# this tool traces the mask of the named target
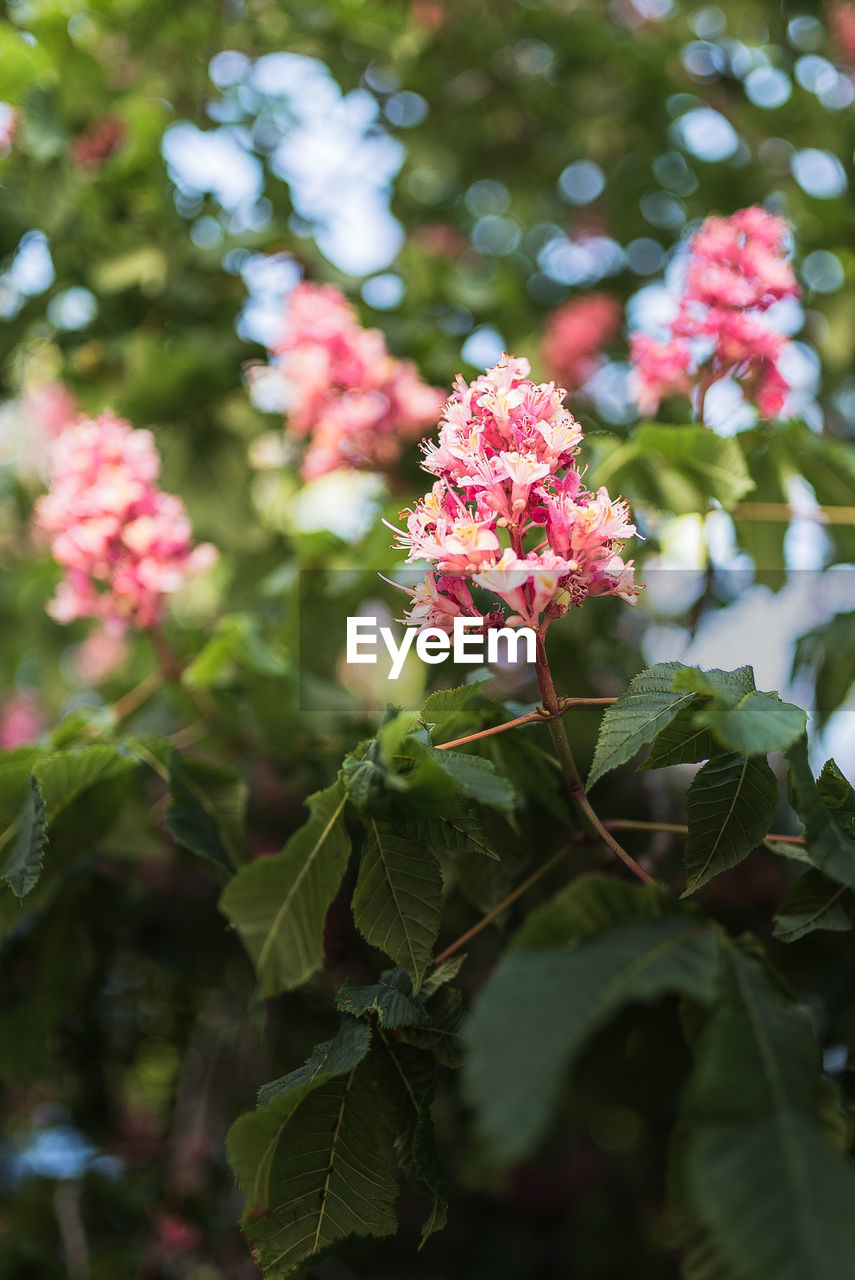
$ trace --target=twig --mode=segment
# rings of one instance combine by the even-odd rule
[[[67,1274],[70,1280],[86,1280],[90,1267],[90,1256],[80,1211],[81,1185],[78,1180],[61,1180],[57,1183],[53,1198],[53,1205],[63,1249]]]
[[[435,744],[438,750],[450,749],[530,723],[544,723],[558,716],[562,716],[574,707],[585,706],[610,706],[618,699],[611,697],[606,698],[577,698],[561,699],[558,712],[551,713],[544,707],[539,707],[534,711],[492,727],[440,744]]]
[[[688,835],[689,827],[684,824],[663,823],[639,820],[609,819],[603,822],[603,826],[610,830],[631,830],[664,832],[679,835]],[[763,839],[800,846],[804,846],[806,842],[804,837],[785,835],[774,833],[768,833]]]
[[[554,687],[541,629],[537,637],[537,650],[536,673],[544,706],[550,714],[548,725],[562,773],[566,781],[571,800],[579,812],[583,825],[588,832],[607,846],[642,883],[653,883],[653,879],[614,838],[601,821],[591,805],[572,753],[563,722],[558,715],[561,704]]]
[[[571,846],[565,846],[523,882],[497,906],[434,958],[434,965],[440,964],[459,950],[487,927],[530,888],[541,879],[570,852]]]
[[[158,670],[151,673],[136,686],[111,705],[109,709],[115,722],[119,722],[129,717],[151,697],[163,687],[166,682],[166,676],[162,670]]]

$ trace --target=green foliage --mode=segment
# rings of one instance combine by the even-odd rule
[[[365,847],[353,901],[354,920],[366,940],[384,952],[408,974],[414,989],[418,989],[439,930],[442,898],[442,880],[438,861],[428,849],[369,819]]]
[[[477,1003],[466,1030],[473,1045],[463,1073],[467,1096],[476,1111],[479,1131],[493,1158],[507,1165],[528,1155],[543,1135],[556,1106],[567,1071],[592,1036],[629,1002],[652,1002],[674,992],[705,1003],[712,999],[717,945],[713,929],[693,915],[681,913],[675,903],[671,914],[648,920],[624,919],[598,931],[570,951],[551,948],[518,948],[501,960]]]
[[[699,769],[688,790],[686,804],[689,833],[684,856],[687,875],[687,894],[694,892],[719,873],[735,866],[762,842],[777,807],[778,793],[776,779],[765,758],[728,753],[715,756]]]
[[[411,998],[412,985],[408,976],[402,969],[383,972],[378,983],[369,985],[359,984],[347,979],[336,995],[336,1007],[356,1017],[369,1012],[376,1014],[379,1025],[386,1028],[397,1028],[413,1024],[423,1019],[423,1009]]]
[[[0,876],[19,899],[23,899],[35,886],[41,874],[43,853],[47,837],[45,805],[40,783],[36,777],[31,775],[29,781],[29,791],[16,821],[11,839],[2,857]]]
[[[812,867],[795,883],[775,915],[774,935],[782,941],[793,942],[816,930],[847,931],[855,927],[855,894],[852,889],[836,882]]]
[[[174,751],[170,753],[168,781],[169,797],[163,825],[180,845],[210,860],[230,874],[245,860],[246,855],[243,831],[246,801],[246,784],[233,771],[199,761],[183,759]]]
[[[242,868],[228,884],[221,898],[221,909],[239,933],[256,967],[261,995],[273,995],[282,990],[290,990],[309,978],[323,963],[323,924],[330,904],[342,880],[350,852],[350,843],[343,817],[346,799],[342,786],[338,783],[308,798],[311,817],[276,856],[258,860]]]
[[[817,1046],[805,1015],[784,1003],[770,987],[759,964],[730,948],[723,950],[720,995],[709,1020],[683,1104],[683,1166],[688,1209],[707,1234],[714,1251],[734,1276],[763,1280],[800,1280],[803,1276],[839,1278],[842,1263],[855,1250],[855,1228],[850,1206],[855,1202],[855,1175],[842,1154],[827,1140],[820,1127],[820,1076]]]
[[[600,729],[596,751],[587,783],[589,788],[607,773],[632,758],[641,747],[651,742],[694,698],[693,692],[673,688],[673,677],[682,669],[679,663],[670,662],[657,664],[633,678],[627,689],[605,713]]]
[[[755,487],[737,440],[722,437],[702,426],[665,426],[644,422],[634,432],[630,441],[618,447],[598,470],[599,482],[613,484],[621,488],[635,501],[648,502],[658,508],[681,514],[706,511],[712,498],[728,510]]]
[[[791,802],[805,829],[805,855],[815,867],[840,884],[855,889],[855,833],[852,822],[852,790],[831,762],[826,763],[822,776],[827,782],[822,791],[814,778],[809,762],[806,740],[800,739],[788,752],[789,770],[788,777]]]

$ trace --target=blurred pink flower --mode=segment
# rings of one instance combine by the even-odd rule
[[[37,742],[45,726],[45,720],[34,693],[28,691],[16,690],[8,695],[0,707],[0,749],[9,750],[22,746],[32,745]]]
[[[572,391],[578,389],[594,373],[601,363],[603,349],[611,343],[619,331],[622,315],[622,306],[615,298],[603,293],[594,292],[572,300],[554,310],[547,319],[542,347],[542,356],[550,377]]]
[[[423,468],[438,477],[429,493],[405,513],[407,532],[397,531],[397,545],[408,550],[408,561],[428,560],[435,566],[422,585],[407,590],[412,602],[403,620],[422,629],[431,625],[450,632],[457,615],[481,616],[464,579],[497,595],[511,611],[508,617],[494,610],[486,625],[525,625],[541,629],[592,595],[613,594],[632,603],[637,595],[631,562],[623,563],[619,546],[636,532],[625,501],[611,499],[604,487],[595,494],[585,490],[574,460],[582,439],[581,427],[563,406],[565,391],[551,383],[538,385],[528,380],[529,361],[504,356],[498,364],[468,385],[460,376],[444,409],[437,442],[425,443]]]
[[[118,633],[129,626],[150,627],[159,623],[167,597],[180,589],[190,576],[214,564],[218,551],[208,543],[192,547],[192,530],[181,499],[164,493],[156,486],[160,463],[152,435],[106,412],[95,419],[81,418],[58,437],[50,453],[50,491],[36,503],[36,525],[51,536],[52,555],[66,571],[48,610],[60,623],[87,616],[101,620]]]
[[[76,649],[73,662],[74,672],[81,681],[90,685],[96,685],[109,677],[124,660],[130,649],[126,635],[112,630],[106,624],[94,628]]]
[[[290,298],[282,333],[272,352],[272,364],[281,377],[288,433],[309,439],[302,470],[305,478],[316,478],[337,468],[386,469],[395,464],[402,451],[437,415],[445,395],[424,383],[411,363],[391,357],[381,332],[362,328],[345,297],[336,287],[305,282],[295,287]]]
[[[700,417],[705,394],[712,384],[726,377],[737,379],[763,419],[774,418],[784,411],[789,386],[780,371],[779,362],[789,342],[771,326],[766,314],[771,306],[782,299],[801,296],[788,257],[788,228],[784,220],[758,207],[748,207],[728,217],[708,217],[689,243],[681,295],[668,340],[661,343],[641,333],[631,336],[634,395],[642,413],[653,414],[664,397],[674,394],[695,396]]]

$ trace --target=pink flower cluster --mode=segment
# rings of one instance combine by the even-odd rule
[[[438,414],[445,394],[423,382],[412,363],[392,358],[380,331],[363,328],[343,294],[333,286],[302,282],[291,293],[283,331],[273,351],[273,361],[284,382],[289,432],[309,441],[302,468],[304,479],[316,478],[337,468],[386,469],[397,461],[405,445],[415,439]]]
[[[773,304],[786,297],[798,297],[800,292],[787,256],[788,224],[759,207],[748,207],[728,217],[708,217],[689,243],[681,296],[669,339],[663,343],[641,333],[631,338],[635,398],[643,414],[654,414],[662,398],[676,393],[695,398],[700,417],[707,389],[725,376],[739,380],[746,398],[755,404],[760,417],[767,420],[781,415],[790,388],[778,366],[788,340],[770,326],[766,313]]]
[[[547,319],[542,349],[542,356],[550,377],[572,391],[581,387],[600,365],[602,352],[616,336],[621,325],[622,307],[616,299],[604,293],[594,292],[572,300],[557,308]]]
[[[511,611],[507,619],[499,608],[485,617],[485,627],[508,624],[543,628],[591,595],[616,595],[630,602],[636,598],[632,562],[624,563],[618,546],[636,532],[623,499],[612,500],[604,487],[593,493],[586,490],[574,461],[583,435],[578,423],[563,406],[565,391],[551,383],[538,385],[528,380],[528,360],[504,356],[498,364],[468,385],[460,376],[443,411],[437,443],[425,442],[423,468],[438,478],[429,493],[410,510],[402,512],[408,531],[397,530],[398,545],[409,550],[408,561],[426,560],[436,565],[423,584],[408,592],[413,600],[404,620],[413,625],[452,630],[454,616],[480,616],[466,579],[500,598]]]
[[[159,623],[167,596],[179,590],[190,576],[214,564],[218,552],[210,543],[192,547],[192,530],[181,498],[161,493],[156,483],[161,464],[152,435],[106,412],[96,419],[80,418],[57,438],[50,457],[50,490],[36,505],[36,524],[51,537],[52,555],[66,571],[48,611],[61,623],[88,616],[102,620],[118,633],[131,625],[145,629]]]

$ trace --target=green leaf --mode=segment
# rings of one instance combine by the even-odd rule
[[[493,1157],[504,1165],[527,1157],[545,1132],[569,1067],[591,1037],[629,1001],[651,1002],[675,992],[705,1003],[712,999],[716,961],[715,931],[692,915],[674,914],[660,918],[616,925],[593,936],[572,951],[519,949],[507,953],[488,982],[465,1029],[473,1047],[464,1066],[465,1093],[476,1114],[478,1130]]]
[[[47,820],[50,824],[82,794],[96,785],[122,777],[137,768],[138,762],[133,756],[125,754],[115,747],[106,745],[92,745],[79,750],[58,752],[41,758],[34,764],[33,771],[41,785],[45,803]]]
[[[424,1013],[419,1023],[402,1027],[395,1033],[399,1039],[420,1049],[430,1052],[444,1065],[454,1069],[460,1067],[465,1058],[469,1043],[461,1033],[463,1014],[461,991],[443,985],[426,1003]]]
[[[444,985],[454,980],[466,959],[466,953],[459,953],[436,965],[432,966],[422,982],[420,994],[423,999],[428,999]]]
[[[281,853],[244,866],[225,888],[219,907],[237,929],[256,967],[262,996],[272,996],[283,990],[290,990],[307,980],[323,964],[323,928],[327,910],[343,878],[350,852],[350,842],[343,816],[347,797],[340,782],[307,798],[311,819],[292,836]]]
[[[44,800],[38,779],[32,775],[29,780],[29,792],[15,824],[14,834],[5,852],[0,857],[0,879],[4,879],[18,899],[22,899],[35,887],[41,873],[43,852],[47,837]]]
[[[709,729],[698,725],[695,720],[697,700],[693,700],[677,714],[653,741],[648,759],[637,767],[640,772],[685,763],[693,763],[708,759],[716,753],[717,747]]]
[[[673,893],[663,886],[640,884],[595,873],[581,876],[531,913],[511,939],[511,948],[543,948],[576,946],[613,925],[645,919],[658,919],[677,910],[690,912],[693,908],[679,907]]]
[[[594,758],[587,783],[588,789],[608,772],[628,761],[645,745],[653,740],[695,696],[695,692],[673,689],[673,678],[682,668],[678,662],[659,663],[634,677],[624,694],[604,714],[600,729]]]
[[[795,672],[809,672],[812,686],[815,690],[815,724],[821,729],[832,713],[845,701],[850,690],[855,684],[855,611],[834,616],[830,621],[800,637],[796,644],[793,666]]]
[[[855,1172],[822,1131],[819,1053],[807,1017],[778,998],[758,964],[729,947],[722,958],[721,993],[702,1040],[699,1056],[684,1100],[686,1194],[689,1210],[706,1231],[718,1256],[739,1278],[755,1280],[842,1280],[855,1256]]]
[[[271,1198],[270,1174],[277,1144],[288,1121],[309,1093],[331,1078],[349,1072],[367,1055],[371,1042],[371,1032],[366,1023],[346,1017],[341,1020],[336,1037],[315,1047],[305,1065],[259,1090],[259,1109],[239,1118],[229,1131],[226,1142],[229,1161],[246,1200],[247,1213],[268,1209]]]
[[[783,702],[776,693],[751,692],[729,709],[714,704],[699,711],[696,717],[696,724],[710,728],[717,739],[726,749],[746,755],[765,755],[770,752],[785,750],[805,733],[806,713],[795,705]]]
[[[368,823],[366,844],[352,904],[356,925],[367,941],[384,952],[408,974],[417,992],[439,930],[442,902],[442,879],[438,862],[430,850],[370,819]]]
[[[361,1065],[371,1043],[371,1033],[366,1023],[345,1016],[334,1040],[317,1047],[305,1065],[263,1091],[258,1111],[238,1119],[226,1139],[229,1159],[247,1201],[243,1228],[256,1261],[269,1280],[281,1280],[296,1273],[306,1259],[317,1258],[337,1242],[352,1235],[389,1235],[396,1227],[393,1205],[398,1191],[382,1152],[382,1135],[385,1119],[381,1096]]]
[[[476,682],[470,685],[464,685],[450,690],[439,690],[429,695],[419,713],[419,718],[424,724],[432,727],[432,736],[442,740],[455,736],[451,731],[454,726],[461,723],[463,719],[471,720],[476,714],[476,704],[484,702],[483,695],[484,682]]]
[[[686,894],[695,892],[715,876],[735,866],[763,841],[777,807],[778,795],[776,779],[765,758],[723,754],[715,756],[698,770],[687,792],[688,838],[684,854],[687,881]]]
[[[855,928],[855,894],[853,890],[830,879],[814,868],[810,868],[793,886],[784,902],[775,915],[774,936],[785,942],[793,942],[815,930],[846,931]]]
[[[424,1015],[422,1007],[411,998],[412,985],[408,976],[402,969],[396,969],[385,972],[377,983],[369,985],[358,984],[348,978],[336,994],[336,1008],[357,1017],[369,1012],[376,1013],[380,1027],[396,1028],[423,1021]]]
[[[679,514],[705,511],[712,498],[728,510],[753,489],[754,485],[738,442],[698,425],[674,426],[643,424],[633,435],[636,456],[643,468],[643,475],[638,474],[636,461],[634,472],[643,495],[659,506]]]
[[[849,820],[846,799],[827,786],[823,794],[814,779],[809,760],[806,740],[802,738],[788,750],[790,800],[805,829],[805,853],[813,865],[840,884],[855,888],[855,842],[848,833]],[[836,802],[829,806],[828,800],[836,796]]]
[[[743,697],[755,690],[755,683],[752,667],[745,666],[731,671],[719,669],[704,670],[693,667],[682,667],[676,672],[672,682],[672,688],[689,690],[718,700],[727,707],[735,706]]]
[[[446,1224],[447,1205],[434,1142],[431,1108],[436,1086],[436,1064],[432,1055],[402,1044],[380,1030],[374,1057],[374,1063],[387,1110],[389,1125],[394,1137],[394,1148],[400,1169],[416,1188],[432,1200],[432,1209],[421,1231],[421,1244]]]
[[[169,797],[163,825],[178,843],[197,855],[207,858],[231,873],[245,860],[246,852],[243,830],[247,791],[245,782],[230,770],[202,762],[182,758],[174,751],[170,754],[168,783]]]
[[[506,811],[514,808],[516,801],[516,793],[510,781],[499,774],[492,762],[478,756],[452,750],[439,750],[435,748],[427,748],[432,759],[454,782],[461,793],[472,800]]]
[[[256,1263],[267,1280],[282,1280],[296,1274],[307,1260],[317,1260],[334,1245],[352,1236],[388,1236],[397,1229],[394,1207],[399,1189],[387,1163],[383,1143],[386,1115],[383,1099],[366,1070],[367,1064],[316,1086],[289,1119],[271,1163],[269,1213],[244,1217],[243,1230]]]
[[[481,818],[471,808],[456,816],[421,820],[408,825],[405,832],[418,842],[428,847],[439,855],[445,853],[463,854],[476,853],[495,861],[500,860],[485,831]]]

